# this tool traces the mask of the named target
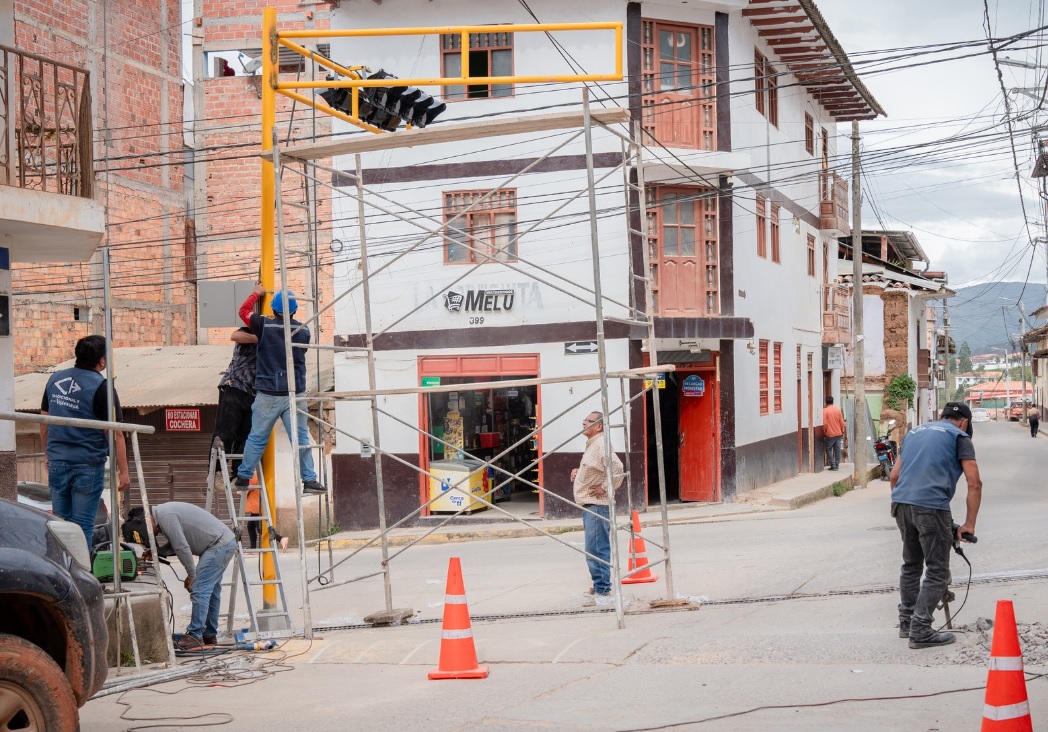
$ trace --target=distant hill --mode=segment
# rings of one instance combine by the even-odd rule
[[[1028,319],[1035,327],[1046,321],[1029,318],[1030,314],[1045,304],[1045,285],[1028,283],[1023,291],[1023,282],[999,282],[974,285],[956,290],[957,296],[948,301],[951,325],[950,335],[958,347],[967,340],[973,355],[990,352],[991,348],[1004,348],[1008,347],[1010,334],[1013,348],[1017,347],[1020,315],[1018,305],[1018,299],[1021,292]]]

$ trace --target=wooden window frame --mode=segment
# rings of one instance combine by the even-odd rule
[[[775,413],[782,413],[783,409],[782,390],[782,342],[775,342],[773,345],[773,379],[772,383],[773,389],[773,408]]]
[[[493,73],[494,52],[509,51],[510,67],[508,75],[514,75],[515,59],[513,33],[500,32],[497,26],[492,26],[492,30],[488,32],[470,34],[470,55],[486,51],[488,73],[473,73],[478,67],[470,61],[471,76],[499,76],[504,74]],[[479,99],[507,99],[515,96],[515,87],[511,84],[467,84],[465,85],[448,85],[443,88],[443,101],[453,102],[468,101]],[[441,34],[440,39],[440,69],[442,77],[453,77],[461,74],[461,34]],[[453,61],[458,56],[457,71]],[[453,66],[449,70],[449,62]]]
[[[695,149],[717,151],[716,121],[715,30],[713,26],[679,23],[651,18],[642,18],[641,49],[642,130],[656,140],[660,139],[657,128],[656,96],[663,91],[661,87],[662,77],[658,69],[659,59],[658,37],[661,30],[676,29],[695,34],[695,57],[693,61],[694,95],[689,105],[695,109],[693,123],[697,128]]]
[[[696,253],[701,269],[696,285],[703,290],[699,317],[720,315],[719,225],[719,198],[714,188],[650,187],[650,200],[655,203],[647,208],[648,224],[648,241],[653,293],[653,307],[656,313],[663,315],[665,303],[662,299],[660,279],[665,220],[662,203],[665,196],[672,194],[695,197],[695,239]]]
[[[481,190],[455,190],[442,192],[445,230],[443,252],[444,264],[451,265],[495,264],[501,262],[516,262],[518,258],[517,205],[515,189],[502,189],[477,205],[476,200],[492,192]],[[465,258],[451,258],[451,248],[463,244],[478,249],[486,232],[489,252],[495,259],[488,259],[469,249],[464,249]],[[494,239],[500,228],[510,226],[507,252],[499,254]],[[447,233],[452,229],[464,231],[477,239],[465,238],[461,243]],[[496,223],[495,216],[512,215],[512,221]],[[449,228],[448,224],[464,211],[467,212]],[[483,216],[489,221],[481,221]]]
[[[766,75],[765,84],[767,96],[767,118],[770,124],[777,128],[779,127],[778,104],[778,81],[774,67],[765,61],[765,67]]]
[[[760,339],[758,343],[759,395],[759,412],[761,416],[770,414],[769,393],[769,389],[770,385],[769,380],[770,375],[769,366],[769,340]]]
[[[814,235],[808,233],[807,238],[807,272],[809,276],[814,278],[817,276],[816,257],[816,246],[815,248],[816,239]]]
[[[761,258],[767,258],[767,227],[766,200],[764,196],[756,194],[756,236],[757,256]]]
[[[806,152],[813,157],[815,156],[815,133],[814,118],[808,113],[804,113],[805,134],[804,143]]]
[[[776,203],[772,203],[770,209],[770,231],[771,261],[774,263],[781,263],[780,228],[779,222],[780,210],[780,205]]]
[[[767,62],[766,58],[758,49],[754,49],[754,78],[755,104],[757,112],[763,116],[766,115],[766,80],[765,69]]]

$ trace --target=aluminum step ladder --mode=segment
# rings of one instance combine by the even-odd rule
[[[294,637],[304,634],[303,629],[294,627],[289,610],[279,562],[276,555],[279,547],[271,541],[270,546],[253,550],[263,555],[270,554],[273,560],[275,579],[254,579],[248,568],[241,537],[240,526],[256,522],[273,538],[274,528],[264,478],[259,470],[259,483],[247,489],[235,489],[230,479],[227,458],[239,458],[243,456],[225,453],[223,444],[217,437],[212,447],[207,487],[206,510],[213,512],[216,479],[220,473],[228,509],[230,526],[238,540],[236,544],[236,557],[240,578],[239,584],[235,579],[222,585],[230,588],[228,608],[226,615],[226,631],[229,636],[248,641]],[[251,593],[251,587],[275,586],[277,590],[277,607],[273,609],[257,609]],[[234,628],[238,584],[242,585],[251,626],[247,632],[238,633]],[[247,515],[244,510],[248,490],[259,490],[260,516]],[[263,630],[260,626],[260,619],[272,619],[277,620],[271,624],[275,626],[283,625],[283,629]],[[235,490],[240,490],[239,502],[235,494]]]

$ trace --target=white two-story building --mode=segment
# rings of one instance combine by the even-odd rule
[[[593,108],[623,107],[643,129],[648,242],[640,240],[636,200],[627,197],[620,139],[598,128],[594,133],[595,189],[604,307],[606,322],[608,369],[650,366],[644,330],[627,322],[631,302],[644,309],[643,247],[649,247],[658,363],[674,365],[661,392],[665,466],[670,500],[730,501],[746,491],[822,465],[819,433],[824,395],[838,389],[841,347],[850,341],[850,311],[837,284],[837,237],[848,232],[847,184],[837,176],[850,156],[838,150],[837,122],[883,115],[811,0],[654,2],[530,2],[530,13],[519,3],[393,0],[383,3],[345,3],[332,14],[335,29],[489,24],[492,31],[470,35],[470,75],[550,75],[606,71],[614,61],[614,35],[606,32],[553,33],[559,48],[543,33],[500,33],[500,24],[622,21],[626,80],[589,85]],[[570,129],[364,153],[363,183],[377,194],[366,197],[399,217],[370,208],[365,218],[370,270],[386,267],[370,281],[378,389],[456,384],[458,391],[381,397],[381,446],[401,459],[382,462],[388,519],[399,520],[428,499],[427,483],[416,471],[449,456],[443,446],[415,429],[446,437],[461,428],[464,449],[488,458],[539,423],[542,437],[505,456],[504,467],[513,472],[542,456],[539,468],[524,475],[558,496],[571,497],[569,474],[582,453],[581,418],[600,405],[596,381],[472,390],[471,383],[526,377],[554,377],[596,373],[590,221],[586,189],[584,144]],[[582,106],[579,84],[484,85],[427,90],[448,102],[438,124],[577,110]],[[463,60],[458,36],[333,39],[331,55],[338,63],[384,69],[404,78],[458,75]],[[336,518],[344,529],[376,526],[374,457],[358,443],[341,437],[332,459]],[[630,461],[635,507],[658,498],[651,403],[643,396],[628,407],[629,445],[621,428],[613,429],[615,448]],[[334,175],[335,295],[360,283],[359,240],[354,178]],[[365,340],[364,302],[360,287],[338,302],[335,343],[360,346]],[[366,361],[358,354],[341,354],[336,359],[336,392],[367,388]],[[339,428],[370,441],[371,419],[366,402],[345,402],[336,409]],[[574,508],[519,483],[510,500],[535,502],[535,512],[548,517],[570,515]],[[351,174],[355,159],[345,155],[335,165]],[[612,383],[611,409],[622,403],[618,382]]]

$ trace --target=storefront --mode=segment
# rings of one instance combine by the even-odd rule
[[[489,499],[496,503],[510,501],[514,505],[506,508],[516,514],[543,514],[543,495],[532,484],[542,486],[541,435],[528,437],[540,420],[540,386],[508,386],[504,388],[473,388],[472,384],[534,378],[540,373],[538,354],[501,354],[473,356],[425,356],[419,358],[419,377],[421,386],[462,385],[460,389],[419,394],[419,420],[423,433],[432,434],[437,440],[420,433],[420,467],[425,471],[441,472],[452,463],[465,463],[472,469],[477,466],[469,460],[494,461],[483,481],[492,491]],[[424,505],[435,493],[432,479],[422,474],[419,489],[420,500]],[[439,501],[427,513],[442,513],[456,509]]]

